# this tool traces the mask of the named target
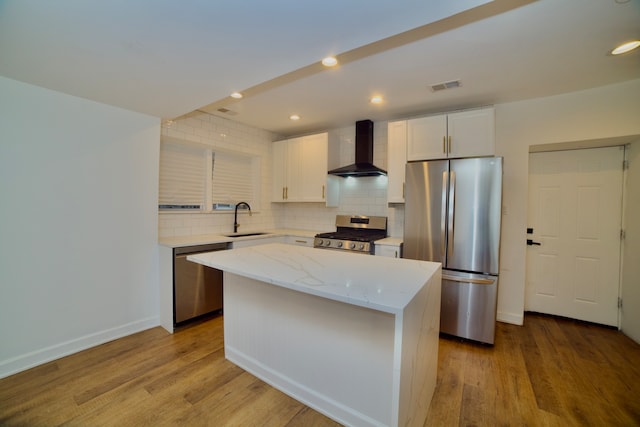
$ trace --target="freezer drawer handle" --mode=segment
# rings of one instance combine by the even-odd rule
[[[488,279],[471,278],[471,279],[454,276],[443,274],[442,277],[443,280],[446,280],[458,282],[474,284],[484,284],[489,285],[494,283],[494,280]]]
[[[527,239],[526,241],[527,245],[531,246],[532,245],[536,245],[540,246],[541,244],[540,242],[536,242],[531,239]]]

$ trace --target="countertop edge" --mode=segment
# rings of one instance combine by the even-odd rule
[[[274,255],[287,245],[278,244],[238,249],[221,252],[191,255],[186,259],[211,267],[220,269],[226,272],[296,291],[328,299],[395,315],[401,315],[407,305],[415,296],[422,287],[427,286],[440,268],[440,264],[423,261],[386,258],[382,260],[377,260],[357,254],[350,254],[345,256],[357,257],[350,260],[360,260],[366,263],[375,262],[376,268],[380,267],[380,263],[397,263],[399,268],[405,272],[413,283],[408,285],[401,293],[405,293],[407,298],[402,298],[402,304],[398,299],[393,302],[373,301],[365,295],[375,293],[373,284],[364,292],[365,296],[354,296],[346,295],[341,291],[336,292],[334,282],[322,280],[322,284],[326,283],[329,287],[316,286],[298,283],[293,280],[287,280],[286,274],[280,279],[265,273],[264,267],[257,271],[260,261],[245,264],[246,260],[254,256],[261,258],[275,259]],[[319,249],[301,247],[296,249],[296,254],[291,256],[311,259],[309,251],[319,251],[324,262],[331,261],[327,257],[337,256],[336,262],[344,262],[344,255]],[[298,270],[300,266],[299,260],[292,260],[291,264]],[[234,253],[238,255],[242,253],[243,263],[239,264]],[[356,268],[357,274],[362,275],[367,268]],[[415,270],[420,270],[426,274],[420,278],[420,273]],[[409,273],[405,271],[408,266],[414,273]],[[276,262],[283,266],[282,260]],[[385,271],[389,270],[388,265]]]
[[[244,232],[249,233],[257,232],[266,234],[238,237],[230,237],[219,234],[207,234],[183,236],[163,237],[158,239],[159,245],[171,248],[219,243],[231,243],[236,241],[255,240],[274,237],[295,236],[311,238],[320,232],[311,230],[283,229],[268,229],[266,230],[248,230]]]

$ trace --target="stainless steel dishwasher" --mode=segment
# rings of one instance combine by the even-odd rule
[[[221,243],[174,248],[174,326],[191,319],[223,309],[223,271],[198,264],[187,260],[188,255],[206,252],[224,250],[228,248],[227,243]]]

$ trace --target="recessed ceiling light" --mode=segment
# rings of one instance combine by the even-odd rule
[[[296,114],[293,114],[289,116],[289,119],[295,121],[300,120],[300,116]]]
[[[611,52],[612,55],[619,55],[625,53],[626,53],[639,47],[640,45],[640,40],[633,40],[620,45],[613,49]]]
[[[375,104],[380,104],[384,101],[383,100],[382,96],[378,95],[376,95],[372,97],[371,96],[370,103]]]
[[[322,60],[322,64],[326,67],[331,67],[336,66],[338,62],[336,58],[331,56],[323,58]]]
[[[239,99],[243,98],[243,94],[239,92],[234,92],[229,95],[233,98],[238,99]]]

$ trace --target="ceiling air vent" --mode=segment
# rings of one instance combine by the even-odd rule
[[[237,115],[238,113],[223,107],[219,108],[218,107],[217,111],[228,115]]]
[[[449,81],[430,85],[432,91],[434,92],[443,90],[448,89],[456,88],[461,86],[461,82],[458,80],[451,80],[453,81]]]

